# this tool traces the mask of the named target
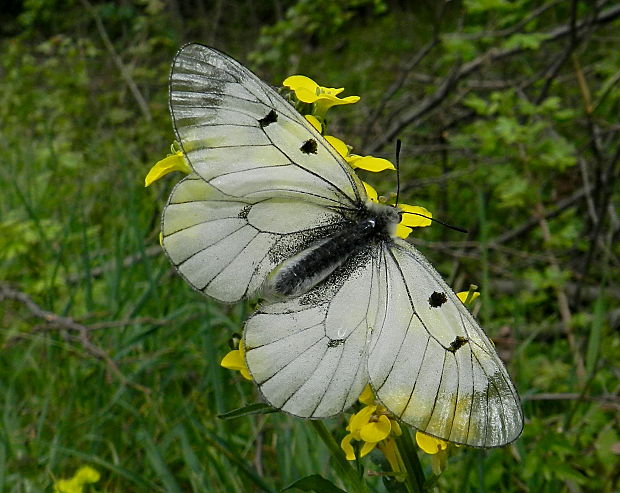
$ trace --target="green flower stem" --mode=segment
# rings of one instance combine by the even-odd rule
[[[396,438],[397,447],[406,472],[406,478],[405,483],[409,492],[416,493],[421,493],[425,491],[425,478],[423,470],[418,457],[417,450],[414,444],[409,430],[403,426],[403,434]]]
[[[364,478],[360,476],[354,467],[349,463],[339,445],[332,435],[325,426],[322,421],[316,420],[310,420],[309,422],[314,428],[323,442],[327,447],[331,454],[334,463],[341,474],[341,478],[346,484],[349,491],[353,491],[361,493],[369,493],[369,489],[365,482]]]

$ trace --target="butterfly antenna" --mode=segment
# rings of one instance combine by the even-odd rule
[[[397,191],[395,205],[397,206],[399,201],[400,187],[400,154],[402,142],[400,139],[397,139],[396,144],[396,161],[397,183]]]
[[[396,197],[395,206],[397,206],[399,201],[400,187],[400,153],[402,145],[401,139],[397,139],[396,144],[396,160],[397,182],[397,192]],[[408,214],[417,215],[438,223],[450,229],[463,233],[468,233],[468,231],[462,228],[450,225],[439,220],[419,213],[401,211],[402,214]]]
[[[450,229],[463,233],[468,233],[468,230],[455,226],[446,223],[437,219],[427,216],[423,214],[413,212],[401,211],[400,210],[401,214],[408,214],[420,216],[442,225]]]

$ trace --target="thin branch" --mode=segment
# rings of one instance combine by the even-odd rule
[[[598,223],[599,219],[597,214],[591,192],[593,187],[590,184],[590,180],[588,174],[587,165],[584,159],[580,156],[578,160],[583,182],[585,186],[584,188],[588,191],[585,195],[586,202],[588,210],[591,220],[594,224]]]
[[[366,119],[369,123],[366,127],[363,137],[363,143],[362,147],[364,147],[370,133],[370,129],[374,123],[380,116],[388,102],[394,95],[404,84],[408,76],[413,70],[428,54],[438,43],[438,38],[435,38],[420,49],[414,56],[401,72],[399,77],[387,90],[379,102]]]
[[[162,254],[162,248],[158,245],[152,245],[144,250],[143,252],[130,255],[124,258],[121,265],[125,268],[129,267],[141,261],[146,257],[154,257]],[[97,278],[110,271],[118,268],[118,263],[115,261],[109,261],[102,265],[91,269],[89,272],[89,278]],[[73,274],[68,276],[66,280],[69,284],[74,284],[79,282],[85,278],[85,276],[82,272],[78,274]]]
[[[145,119],[150,122],[152,118],[150,110],[146,101],[142,95],[137,85],[116,50],[108,35],[104,25],[96,10],[88,0],[80,0],[82,4],[92,17],[95,22],[98,32],[115,65],[116,65],[122,77],[137,103]]]
[[[106,351],[92,343],[89,337],[89,328],[77,322],[73,319],[69,317],[64,317],[43,309],[36,303],[27,294],[17,290],[3,283],[0,283],[0,301],[7,300],[12,300],[22,304],[34,317],[43,320],[45,323],[44,327],[49,328],[63,329],[70,332],[70,338],[80,342],[83,348],[91,355],[105,363],[110,371],[124,384],[132,387],[144,393],[150,393],[149,389],[139,384],[132,382],[126,378],[114,360]]]
[[[442,103],[446,96],[453,90],[457,83],[479,69],[484,65],[489,64],[505,58],[525,52],[527,48],[519,47],[504,49],[493,47],[473,60],[461,65],[457,64],[443,80],[435,92],[422,100],[418,105],[394,120],[390,127],[371,144],[368,153],[377,152],[398,135],[406,127],[416,123],[424,115]],[[581,21],[575,23],[574,29],[577,34],[583,29],[592,25],[611,22],[620,16],[620,4],[602,11],[594,18]],[[541,43],[546,44],[570,35],[573,29],[570,23],[547,31]]]
[[[538,105],[546,98],[551,85],[558,75],[561,68],[569,57],[573,54],[580,41],[577,31],[577,4],[579,0],[571,0],[571,15],[569,23],[569,40],[566,48],[560,57],[558,57],[552,66],[548,69],[543,86],[534,104]]]
[[[405,192],[413,189],[425,187],[430,185],[441,184],[469,174],[475,171],[476,167],[475,166],[471,166],[464,169],[459,169],[450,171],[438,176],[431,177],[408,181],[406,185],[402,187],[402,191]],[[437,148],[449,148],[449,146],[438,145]],[[431,146],[423,146],[427,148]]]
[[[532,394],[523,396],[522,401],[540,401],[547,400],[551,401],[562,400],[582,400],[599,403],[601,407],[616,411],[620,411],[620,399],[615,395],[591,396],[587,395],[583,395],[580,393],[541,393],[537,394]]]
[[[564,287],[560,284],[554,286],[559,312],[567,342],[572,353],[575,365],[575,371],[582,388],[585,383],[586,374],[585,369],[585,365],[573,332],[573,324],[568,295]],[[545,245],[550,245],[552,240],[549,226],[545,217],[546,213],[540,199],[535,206],[537,214],[539,218],[539,223]],[[548,263],[559,272],[561,271],[560,265],[554,255]],[[547,248],[547,253],[552,255],[551,250]]]
[[[592,188],[583,187],[568,197],[557,202],[556,206],[550,210],[545,210],[544,215],[544,219],[548,220],[557,216],[574,205],[580,202]],[[520,236],[534,227],[539,224],[540,217],[532,217],[520,225],[512,229],[489,241],[490,248],[498,244],[505,243]]]

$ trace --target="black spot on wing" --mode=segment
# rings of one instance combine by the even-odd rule
[[[278,120],[278,116],[276,112],[272,109],[266,116],[258,120],[260,127],[262,128],[266,127],[271,124],[276,122]]]
[[[247,218],[252,206],[250,205],[249,205],[245,207],[239,212],[237,217],[240,219],[247,219]]]
[[[460,348],[470,341],[466,338],[461,336],[456,336],[456,338],[451,343],[447,350],[453,353],[454,353]]]
[[[306,154],[317,154],[318,144],[317,146],[317,141],[313,139],[309,139],[304,142],[304,143],[300,148],[301,151]]]
[[[340,345],[344,344],[345,340],[346,339],[330,339],[328,343],[328,347],[330,348],[334,348],[339,346]]]
[[[436,292],[435,290],[429,298],[429,304],[431,308],[437,308],[447,302],[447,297],[445,293],[443,292]]]

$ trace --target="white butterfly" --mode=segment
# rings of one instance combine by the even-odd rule
[[[258,294],[267,299],[247,322],[244,334],[247,365],[265,400],[274,407],[301,418],[324,418],[349,409],[369,382],[379,400],[395,417],[427,434],[456,443],[480,447],[502,446],[517,439],[524,425],[518,396],[493,346],[473,317],[433,268],[414,247],[393,234],[401,214],[392,206],[370,202],[360,179],[323,137],[283,98],[238,62],[211,48],[193,43],[182,48],[174,59],[170,80],[170,107],[178,140],[193,171],[174,188],[162,218],[163,247],[177,270],[195,289],[220,301],[232,303]]]

